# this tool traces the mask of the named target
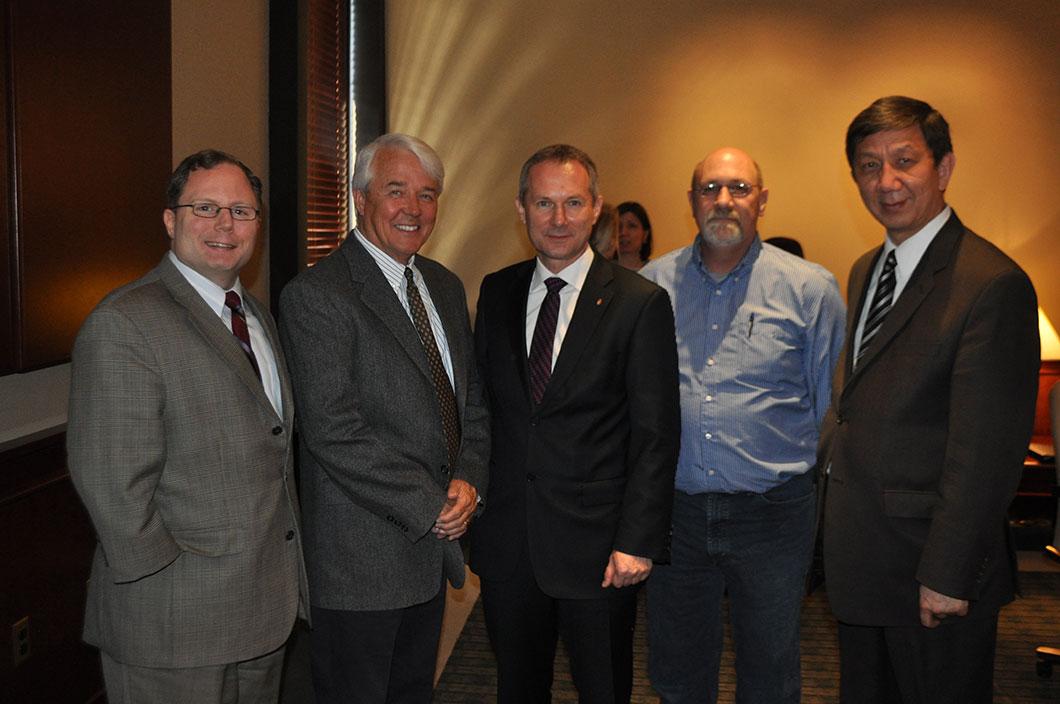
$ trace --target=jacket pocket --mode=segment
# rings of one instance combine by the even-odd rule
[[[884,514],[889,517],[900,518],[923,518],[930,519],[939,498],[937,492],[922,491],[884,490],[883,494]]]
[[[211,557],[239,553],[244,549],[245,536],[243,529],[228,527],[215,527],[211,528],[187,528],[171,531],[172,536],[183,551],[190,553]]]
[[[626,481],[625,477],[614,478],[580,483],[578,487],[579,504],[583,506],[592,506],[618,503],[623,499]]]

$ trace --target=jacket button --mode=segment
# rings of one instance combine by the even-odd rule
[[[835,423],[838,425],[842,425],[845,419],[844,419],[842,415],[837,414],[835,419]]]
[[[296,533],[292,530],[288,530],[285,536],[286,540],[289,541],[293,539],[295,534]]]
[[[283,433],[283,429],[282,426],[274,426],[271,431],[274,436],[277,436]]]

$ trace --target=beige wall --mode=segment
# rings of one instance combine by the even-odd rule
[[[174,0],[172,7],[172,137],[174,166],[186,155],[207,147],[221,148],[243,159],[267,185],[268,51],[268,0]],[[34,372],[0,377],[0,397],[5,401],[0,408],[0,446],[18,442],[65,423],[70,365],[61,365]],[[243,274],[243,282],[262,300],[268,302],[267,229],[258,252]],[[159,233],[163,226],[159,212]]]
[[[728,143],[748,150],[760,161],[771,195],[761,233],[798,237],[809,256],[834,271],[843,287],[852,260],[882,239],[882,232],[861,205],[843,157],[843,135],[852,116],[879,96],[898,93],[926,99],[946,115],[953,132],[958,166],[947,198],[967,223],[1014,257],[1030,273],[1050,318],[1060,322],[1060,174],[1054,162],[1060,151],[1060,58],[1060,4],[1053,0],[864,3],[853,0],[813,0],[740,3],[687,0],[660,2],[543,0],[533,3],[468,0],[390,0],[387,19],[390,128],[420,135],[438,149],[448,170],[440,223],[427,251],[453,267],[466,282],[473,305],[482,275],[529,254],[512,205],[520,163],[539,146],[564,140],[588,150],[601,170],[601,189],[609,201],[640,200],[652,216],[658,254],[687,243],[695,233],[685,196],[692,167],[706,152]]]
[[[262,179],[267,193],[268,182],[268,0],[173,0],[172,5],[172,49],[173,159],[174,166],[187,155],[205,148],[217,148],[239,157]],[[261,301],[268,302],[268,241],[266,220],[257,254],[241,275],[242,280]]]

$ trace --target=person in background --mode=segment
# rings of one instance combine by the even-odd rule
[[[801,258],[805,258],[803,248],[800,242],[793,238],[779,236],[765,238],[764,243],[772,245]]]
[[[590,238],[590,246],[606,260],[615,260],[617,253],[617,217],[615,207],[605,202],[601,208],[600,214],[593,228]]]
[[[163,219],[171,249],[150,273],[106,296],[85,321],[73,349],[67,444],[70,475],[96,527],[98,543],[88,587],[84,638],[100,648],[107,699],[112,704],[244,703],[271,704],[278,700],[285,646],[297,616],[309,608],[292,463],[293,397],[277,330],[267,309],[243,288],[238,276],[253,254],[261,226],[261,182],[242,161],[220,151],[206,150],[185,158],[170,177]]]
[[[618,216],[618,253],[617,262],[628,269],[638,271],[649,261],[652,251],[652,233],[650,220],[644,207],[639,203],[631,201],[626,201],[619,204],[616,209]]]
[[[832,374],[843,343],[844,308],[835,278],[825,269],[760,243],[757,226],[769,196],[758,165],[740,149],[724,148],[711,153],[695,168],[688,197],[699,232],[692,244],[663,256],[642,269],[641,275],[665,288],[673,301],[679,357],[682,427],[673,514],[671,564],[656,566],[648,583],[649,671],[652,684],[665,704],[716,701],[723,641],[722,604],[727,592],[733,632],[737,701],[748,704],[796,703],[800,698],[799,616],[813,549],[816,512],[815,468],[818,433],[828,405]]]

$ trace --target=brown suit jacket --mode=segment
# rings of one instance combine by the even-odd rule
[[[854,265],[850,276],[847,348],[833,386],[833,405],[822,431],[820,467],[829,467],[824,513],[824,553],[827,588],[833,612],[843,622],[864,625],[913,625],[919,623],[918,588],[920,583],[949,596],[971,600],[970,616],[990,614],[1014,597],[1015,559],[1007,529],[1006,512],[1019,482],[1033,422],[1039,361],[1035,292],[1026,274],[996,247],[965,228],[954,213],[932,242],[860,364],[852,370],[854,331],[879,248],[864,255]]]

